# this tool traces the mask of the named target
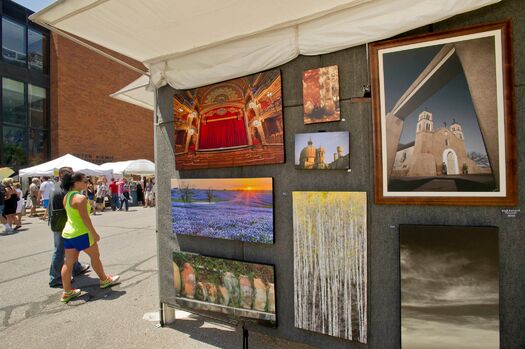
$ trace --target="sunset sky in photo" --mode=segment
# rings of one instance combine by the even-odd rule
[[[203,189],[226,190],[241,190],[264,191],[272,191],[272,178],[229,178],[227,179],[172,179],[172,188],[177,188],[180,186],[184,186],[189,184],[192,189]]]

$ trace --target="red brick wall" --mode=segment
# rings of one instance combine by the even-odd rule
[[[51,83],[51,159],[69,153],[89,161],[98,163],[142,158],[154,161],[153,136],[153,112],[149,110],[108,97],[141,75],[77,44],[53,33],[51,43],[50,63]],[[109,52],[113,55],[145,71],[141,64],[123,56]]]

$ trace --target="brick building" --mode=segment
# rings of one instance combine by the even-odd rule
[[[139,77],[137,73],[92,51],[72,41],[52,33],[50,54],[51,104],[50,126],[51,144],[51,158],[70,153],[91,162],[100,163],[141,158],[153,160],[153,118],[152,111],[111,98],[110,95]],[[144,69],[140,64],[126,57],[104,49],[108,53],[137,67]]]
[[[54,158],[70,153],[91,162],[99,163],[142,158],[153,160],[153,118],[152,111],[111,98],[111,94],[138,78],[139,74],[94,52],[72,41],[57,35],[29,21],[28,18],[33,12],[20,5],[9,0],[0,0],[1,34],[2,52],[0,59],[0,167],[7,166],[18,169],[39,164]],[[141,64],[119,54],[103,49],[108,53],[140,69],[145,69]]]

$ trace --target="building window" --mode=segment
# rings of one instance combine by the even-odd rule
[[[30,166],[37,165],[46,161],[48,152],[48,132],[44,130],[39,130],[31,128],[30,127],[29,132],[28,147],[29,145],[28,154],[28,165]]]
[[[34,69],[40,71],[45,71],[47,68],[47,58],[46,54],[47,40],[47,36],[36,30],[32,29],[28,29],[28,65],[30,69]]]
[[[25,86],[23,82],[18,81],[6,78],[2,78],[2,119],[3,123],[8,123],[20,125],[27,125],[27,111],[25,97]]]
[[[33,128],[46,128],[47,114],[48,107],[47,106],[47,92],[45,88],[40,87],[29,84],[28,88],[30,120],[30,126]]]
[[[426,130],[429,131],[430,131],[430,124],[426,124]]]
[[[48,93],[47,89],[37,86],[25,83],[7,78],[2,78],[2,111],[1,119],[2,125],[1,144],[2,152],[0,162],[8,166],[15,167],[36,165],[47,160],[49,149]]]
[[[448,138],[445,138],[445,146],[448,146],[449,145],[448,140]]]
[[[26,35],[25,26],[12,20],[6,18],[2,18],[2,54],[4,61],[24,66],[26,65]]]
[[[3,142],[2,146],[3,150],[2,155],[3,153],[2,163],[9,166],[18,167],[26,164],[27,160],[26,156],[27,152],[26,146],[27,146],[27,128],[7,126],[3,125]]]

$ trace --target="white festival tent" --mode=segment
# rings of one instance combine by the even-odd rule
[[[56,171],[63,167],[70,167],[75,171],[79,171],[90,176],[111,176],[112,170],[103,169],[98,165],[81,159],[70,154],[65,155],[45,163],[31,167],[19,170],[19,176],[22,177],[47,176],[53,176]]]
[[[137,160],[132,160],[116,162],[111,162],[102,164],[101,167],[104,169],[111,169],[114,175],[119,175],[123,176],[130,175],[142,175],[140,176],[155,175],[155,165],[152,161],[144,159],[139,159]]]
[[[177,1],[160,0],[136,1],[110,0],[60,0],[29,17],[32,21],[64,35],[68,33],[110,49],[142,62],[148,70],[144,76],[111,96],[152,109],[153,93],[146,93],[146,83],[153,90],[167,84],[177,89],[193,88],[262,71],[282,65],[300,55],[319,55],[383,39],[466,12],[499,2],[500,0],[288,0]]]

